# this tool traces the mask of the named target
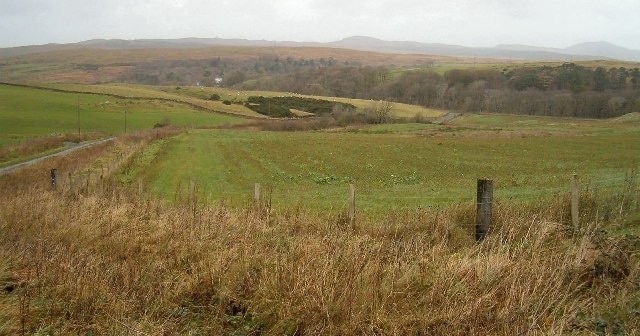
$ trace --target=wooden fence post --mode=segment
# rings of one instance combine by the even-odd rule
[[[52,189],[56,189],[57,187],[57,170],[58,169],[54,168],[50,170],[50,174],[51,184]]]
[[[261,190],[260,185],[259,183],[255,183],[254,186],[254,198],[255,208],[258,209],[260,208],[260,202],[261,194],[260,196]]]
[[[195,182],[194,181],[193,179],[190,180],[189,189],[189,205],[191,208],[195,208],[196,200]]]
[[[475,237],[476,241],[481,241],[487,234],[491,226],[493,194],[493,180],[485,179],[479,179],[477,182],[477,205],[476,218]]]
[[[138,195],[141,196],[143,195],[143,182],[142,177],[139,176],[137,180],[138,188]]]
[[[74,193],[74,188],[73,179],[70,171],[68,174],[69,185],[69,189],[70,193]]]
[[[355,220],[356,207],[355,200],[355,186],[351,183],[349,186],[349,192],[348,196],[349,208],[348,216],[351,227],[354,228]]]
[[[571,183],[571,213],[572,223],[574,227],[577,227],[579,223],[579,192],[578,188],[577,175],[573,173]]]

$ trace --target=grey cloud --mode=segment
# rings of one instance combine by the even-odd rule
[[[394,40],[410,40],[481,46],[490,46],[501,43],[517,43],[559,47],[591,40],[605,40],[625,46],[640,49],[640,23],[635,17],[640,11],[640,1],[634,0],[521,0],[371,0],[367,1],[329,0],[224,0],[218,1],[196,0],[56,0],[0,0],[4,2],[0,14],[0,46],[7,46],[54,42],[67,42],[98,38],[138,38],[213,37],[311,41],[330,41],[353,35],[363,35]]]

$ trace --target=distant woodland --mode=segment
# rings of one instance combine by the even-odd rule
[[[156,85],[192,85],[196,83],[206,86],[216,86],[215,78],[223,78],[222,86],[247,90],[260,90],[292,92],[304,94],[393,101],[465,112],[485,112],[594,118],[604,118],[613,117],[640,110],[640,69],[621,67],[587,67],[573,63],[550,66],[546,65],[533,66],[513,64],[502,69],[482,68],[448,70],[443,74],[438,73],[423,64],[422,70],[409,70],[386,66],[363,65],[356,62],[339,61],[332,58],[308,59],[288,57],[261,57],[250,60],[241,60],[230,58],[181,61],[159,61],[136,65],[133,72],[122,80],[129,82]]]
[[[266,77],[241,83],[233,83],[240,88],[293,92],[318,95],[385,100],[467,112],[486,112],[595,118],[615,117],[629,112],[640,111],[640,68],[587,68],[570,62],[559,66],[544,66],[512,68],[499,70],[487,69],[467,69],[451,70],[442,75],[430,70],[408,71],[395,75],[384,67],[366,67],[335,65],[298,70],[291,73]]]
[[[143,50],[140,55],[131,58],[128,53],[112,51],[99,61],[92,52],[88,57],[71,53],[72,62],[50,56],[40,59],[36,57],[6,60],[0,63],[0,75],[8,81],[34,81],[96,83],[122,82],[152,85],[184,85],[219,86],[244,90],[264,90],[337,97],[370,99],[405,103],[464,112],[485,112],[594,118],[609,118],[640,110],[640,69],[633,62],[596,67],[573,63],[532,65],[505,61],[505,68],[463,64],[459,68],[444,72],[434,66],[435,62],[449,63],[453,60],[438,60],[426,58],[404,59],[397,55],[390,59],[379,59],[380,55],[362,53],[344,56],[311,56],[320,52],[315,49],[285,50],[241,49],[235,48],[218,57],[197,54],[198,59],[179,59],[191,55],[186,51],[174,51],[176,59],[161,58],[149,59]],[[49,65],[57,62],[67,62],[61,70]],[[285,56],[295,51],[308,53],[303,56]],[[276,56],[276,51],[286,53]]]
[[[534,66],[514,65],[501,69],[480,68],[470,69],[456,69],[440,74],[426,67],[422,70],[398,70],[391,67],[364,65],[329,59],[265,58],[248,62],[229,59],[214,59],[205,64],[200,61],[192,61],[138,65],[136,73],[129,81],[151,84],[187,84],[197,80],[201,85],[214,86],[214,77],[223,77],[222,86],[247,90],[263,90],[338,97],[384,100],[466,112],[485,112],[593,118],[609,118],[640,110],[640,69],[621,67],[587,67],[572,63],[551,66],[545,65]],[[204,69],[201,74],[193,70]]]

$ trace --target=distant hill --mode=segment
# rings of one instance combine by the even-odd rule
[[[558,48],[549,48],[521,45],[500,45],[495,48],[504,50],[523,51],[527,51],[531,52],[536,51],[541,51],[558,54],[569,55],[576,55],[592,57],[613,59],[640,62],[640,50],[635,50],[629,49],[612,44],[608,42],[585,42],[587,43],[582,43],[562,49]]]
[[[640,61],[640,50],[633,50],[614,45],[607,42],[590,42],[578,44],[564,49],[519,45],[500,45],[490,48],[480,48],[434,43],[425,43],[409,41],[387,41],[365,36],[353,36],[334,42],[324,43],[257,40],[210,38],[156,39],[122,40],[118,39],[99,39],[67,44],[53,44],[7,48],[0,48],[0,58],[79,48],[108,49],[176,49],[203,48],[215,46],[268,47],[327,47],[384,53],[438,55],[443,56],[532,60],[553,61],[579,61],[603,59],[614,59],[626,61]]]
[[[567,51],[566,52],[578,55],[589,55],[604,56],[616,59],[634,61],[640,61],[640,50],[633,50],[622,47],[606,42],[587,42],[572,46],[563,50]]]
[[[640,61],[640,51],[628,49],[605,42],[592,42],[579,44],[565,49],[518,45],[501,45],[491,48],[479,48],[433,43],[424,43],[408,41],[386,41],[369,37],[356,36],[330,43],[329,45],[343,48],[392,53],[416,53],[453,56],[499,58],[509,58],[531,60],[577,61],[603,59],[615,59],[627,61]]]
[[[205,48],[215,46],[265,47],[278,46],[284,47],[317,46],[323,46],[322,44],[314,43],[286,42],[259,40],[208,38],[183,38],[181,39],[141,39],[133,40],[111,39],[95,39],[76,43],[60,44],[52,44],[6,48],[0,48],[0,58],[13,57],[31,54],[73,49],[81,48],[104,49],[185,49]]]

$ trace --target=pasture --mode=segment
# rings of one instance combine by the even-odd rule
[[[153,101],[120,99],[96,94],[76,94],[0,85],[0,145],[18,142],[29,138],[53,134],[76,133],[78,129],[78,110],[79,112],[80,132],[100,132],[106,134],[119,134],[125,132],[125,110],[126,116],[127,130],[132,131],[151,128],[156,124],[165,121],[177,126],[214,126],[242,121],[235,117],[199,111],[177,103]]]
[[[0,178],[0,312],[0,334],[206,334],[251,335],[378,334],[509,335],[530,333],[533,326],[543,334],[620,333],[635,334],[640,328],[637,313],[638,239],[638,188],[624,189],[626,172],[638,167],[640,131],[637,113],[610,120],[589,120],[468,114],[445,125],[407,123],[343,127],[318,131],[274,132],[239,129],[174,129],[147,131],[30,166]],[[178,103],[80,94],[80,112],[96,119],[93,130],[115,134],[122,132],[122,108],[131,110],[132,129],[146,129],[166,117],[196,127],[246,120],[189,109]],[[2,127],[18,135],[10,142],[46,133],[51,120],[64,119],[59,132],[73,132],[78,94],[20,88],[8,96]],[[475,182],[480,177],[492,177],[496,182],[494,222],[488,238],[477,244],[473,238]],[[580,176],[582,213],[580,227],[567,226],[566,203],[570,174]],[[356,185],[357,223],[351,227],[344,218],[348,184]],[[272,212],[254,208],[251,198],[254,183],[261,182],[264,200],[272,200]],[[63,177],[57,190],[50,187],[47,173],[56,166]],[[191,179],[195,182],[198,205],[186,201]],[[142,193],[136,192],[138,177],[144,183]]]
[[[301,207],[316,210],[340,210],[345,208],[348,184],[356,185],[358,209],[366,213],[381,213],[399,209],[466,202],[475,199],[475,179],[486,177],[496,179],[496,198],[503,202],[528,202],[567,192],[571,173],[579,174],[584,189],[608,189],[622,186],[627,170],[638,167],[640,155],[640,132],[634,123],[625,122],[524,117],[520,116],[466,115],[448,125],[412,124],[395,124],[321,131],[288,133],[217,130],[193,130],[162,142],[143,153],[144,160],[134,161],[129,174],[140,175],[153,193],[172,199],[186,190],[191,180],[197,184],[199,199],[241,206],[249,202],[254,183],[260,183],[276,208]]]
[[[157,125],[170,125],[182,127],[211,127],[227,124],[240,123],[246,121],[233,116],[201,111],[190,106],[174,102],[140,99],[121,99],[98,94],[78,94],[4,85],[0,85],[0,167],[23,161],[45,153],[55,152],[63,148],[65,142],[75,142],[112,135],[116,135],[129,132],[152,128]]]
[[[291,93],[264,91],[245,91],[221,88],[186,86],[174,87],[119,84],[86,85],[76,84],[44,84],[43,87],[72,92],[78,92],[139,98],[160,99],[166,99],[198,106],[202,108],[227,114],[259,118],[265,117],[242,105],[252,96],[277,97],[287,96],[312,98],[347,103],[355,105],[359,111],[373,107],[376,102],[364,99],[354,99],[334,97],[323,97],[302,95]],[[393,103],[390,113],[394,118],[412,118],[418,115],[425,118],[433,118],[443,115],[443,111],[419,106],[399,103]],[[216,102],[208,99],[214,94],[220,95],[220,100]],[[233,102],[230,106],[223,104],[225,100]]]

